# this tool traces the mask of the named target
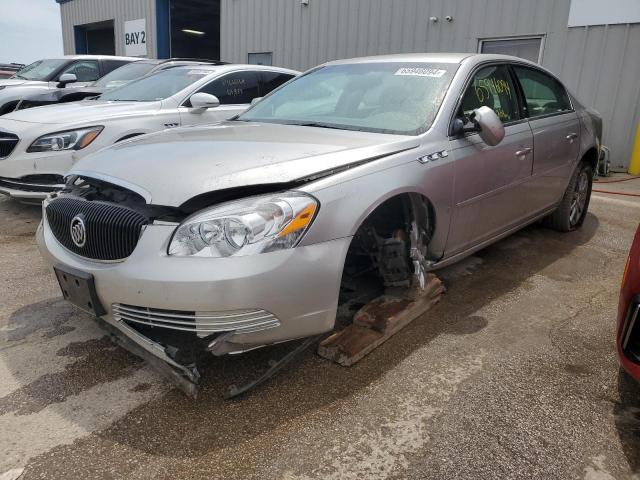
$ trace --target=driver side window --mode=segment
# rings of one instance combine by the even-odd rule
[[[482,106],[487,106],[494,110],[503,123],[508,123],[519,119],[516,92],[511,79],[508,68],[504,65],[492,65],[481,69],[475,74],[472,81],[463,97],[460,109],[457,116],[463,120],[466,126],[470,121],[470,117],[473,111]]]
[[[68,73],[71,74],[75,74],[78,82],[89,82],[97,80],[100,77],[98,65],[96,61],[88,61],[83,61],[75,62],[63,70],[60,75]]]

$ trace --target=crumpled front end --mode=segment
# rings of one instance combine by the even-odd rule
[[[44,256],[54,269],[66,298],[103,321],[141,349],[163,361],[190,382],[197,382],[197,366],[200,356],[209,353],[220,355],[238,353],[271,344],[319,334],[333,329],[343,262],[350,238],[256,255],[223,258],[177,257],[168,255],[167,249],[178,222],[160,219],[168,213],[146,204],[138,195],[112,185],[101,189],[92,187],[53,196],[43,204],[43,221],[37,235],[38,244]],[[79,240],[74,229],[80,219],[85,226],[84,237]]]

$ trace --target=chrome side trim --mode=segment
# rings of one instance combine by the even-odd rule
[[[16,187],[16,189],[20,189],[20,187],[42,188],[49,189],[53,191],[61,190],[66,185],[62,184],[46,184],[31,182],[22,181],[21,179],[14,179],[5,177],[1,177],[0,182],[7,184],[10,186]],[[42,193],[47,193],[46,191]]]

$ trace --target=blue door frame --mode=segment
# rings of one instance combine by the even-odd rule
[[[170,0],[156,0],[156,21],[157,43],[157,58],[170,58]]]
[[[86,28],[82,25],[75,25],[74,28],[75,53],[75,54],[79,55],[88,53],[88,49],[86,32]]]

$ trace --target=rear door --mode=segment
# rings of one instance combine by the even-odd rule
[[[523,204],[523,184],[530,179],[533,160],[533,136],[528,123],[522,114],[518,92],[507,64],[494,64],[480,67],[474,74],[463,95],[456,115],[468,128],[473,125],[469,118],[474,109],[484,106],[492,108],[504,123],[505,137],[501,143],[492,147],[484,143],[478,133],[472,132],[450,139],[450,155],[454,155],[455,183],[454,192],[455,212],[448,241],[448,256],[461,252],[494,236],[520,222],[526,213]]]
[[[228,73],[216,78],[196,91],[215,95],[220,101],[220,107],[212,108],[202,113],[194,113],[190,108],[190,103],[187,99],[180,108],[181,125],[192,125],[209,124],[225,120],[245,110],[249,106],[252,99],[260,96],[260,83],[259,72],[248,70]]]
[[[525,98],[525,111],[533,132],[535,149],[531,180],[527,186],[527,199],[532,210],[537,211],[543,210],[560,201],[574,167],[579,151],[580,123],[566,90],[562,84],[550,75],[533,67],[514,65],[513,69]]]

